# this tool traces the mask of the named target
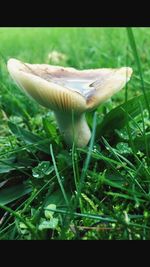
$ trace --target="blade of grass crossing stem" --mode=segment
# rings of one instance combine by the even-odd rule
[[[72,164],[73,170],[74,178],[76,189],[77,192],[78,190],[78,184],[79,178],[76,167],[77,163],[76,165],[77,161],[77,152],[75,146],[75,144],[73,144],[72,149]]]
[[[75,129],[74,116],[74,111],[72,109],[72,120],[73,134],[73,147],[75,144]]]
[[[78,187],[79,175],[79,170],[78,165],[77,161],[78,163],[77,156],[77,152],[75,144],[75,134],[74,119],[74,111],[72,111],[72,117],[73,133],[73,138],[72,153],[72,162],[73,170],[74,178],[76,189],[76,191],[78,191]]]
[[[50,152],[52,159],[53,165],[55,170],[56,176],[62,192],[63,196],[67,206],[69,206],[69,204],[66,193],[65,192],[61,179],[57,168],[55,158],[53,152],[52,144],[50,144]]]
[[[132,29],[133,28],[128,27],[127,30],[128,37],[130,44],[130,45],[132,49],[133,53],[138,69],[141,81],[141,86],[144,96],[147,107],[149,114],[149,118],[150,116],[150,107],[149,103],[145,89],[144,85],[144,81],[142,71],[141,65],[137,49],[135,40],[134,35]]]
[[[93,128],[91,138],[89,146],[87,155],[82,171],[81,175],[80,184],[78,190],[78,199],[80,198],[82,187],[83,186],[86,174],[87,171],[90,163],[91,157],[91,155],[93,148],[95,137],[96,130],[97,120],[97,112],[94,113],[93,121],[92,130]]]

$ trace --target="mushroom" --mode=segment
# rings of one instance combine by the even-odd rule
[[[51,109],[54,113],[60,130],[67,144],[71,146],[73,142],[79,147],[83,147],[87,145],[91,136],[91,132],[85,118],[85,113],[92,110],[123,88],[130,79],[133,70],[129,67],[113,68],[103,68],[82,70],[78,70],[74,68],[49,65],[45,64],[28,64],[15,59],[9,59],[7,64],[8,70],[11,76],[15,81],[23,90],[25,92],[43,106]]]

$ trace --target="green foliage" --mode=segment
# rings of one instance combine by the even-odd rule
[[[146,240],[150,239],[150,133],[149,108],[150,91],[149,70],[149,28],[128,29],[128,35],[124,28],[41,28],[25,29],[13,28],[2,28],[0,32],[0,129],[0,240],[43,240],[58,239],[74,240],[79,239],[86,240],[90,239],[97,240],[101,239],[114,240]],[[110,100],[97,108],[97,111],[87,114],[87,120],[92,130],[92,136],[89,146],[83,149],[74,147],[68,148],[61,137],[52,112],[43,108],[20,91],[9,76],[6,67],[7,58],[15,57],[24,61],[34,63],[49,63],[48,54],[53,50],[63,53],[68,57],[67,61],[61,62],[64,66],[70,66],[79,68],[114,67],[121,67],[127,64],[133,68],[133,76],[126,88],[117,94]]]
[[[9,121],[8,124],[9,127],[12,132],[13,133],[14,133],[16,137],[17,137],[23,141],[28,144],[31,144],[31,150],[33,147],[34,144],[36,148],[37,147],[40,150],[48,154],[49,154],[49,140],[46,140],[46,139],[36,135],[20,127]]]
[[[146,110],[146,103],[143,95],[139,95],[141,96],[136,97],[117,107],[110,111],[105,117],[102,122],[97,128],[97,137],[101,135],[105,135],[106,133],[110,135],[113,134],[114,130],[116,129],[120,129],[127,125],[128,120],[132,120],[141,113],[140,102],[144,110],[145,108]],[[150,93],[148,93],[148,97],[150,98]]]

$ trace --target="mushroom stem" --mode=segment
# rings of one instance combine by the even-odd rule
[[[85,113],[77,114],[68,113],[66,112],[56,111],[54,112],[61,134],[63,135],[66,142],[69,146],[72,146],[73,142],[79,147],[85,147],[88,143],[90,139],[91,135],[91,132],[85,118]]]

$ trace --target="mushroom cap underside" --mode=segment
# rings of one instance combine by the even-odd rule
[[[15,59],[9,59],[7,64],[8,70],[11,76],[15,81],[23,90],[25,92],[33,98],[40,104],[53,110],[61,110],[64,112],[71,110],[73,110],[78,113],[90,110],[96,107],[101,103],[105,101],[118,91],[122,89],[129,80],[132,74],[132,69],[129,67],[115,68],[117,69],[107,68],[103,68],[83,70],[78,70],[74,68],[63,67],[44,64],[31,64],[25,63]]]

